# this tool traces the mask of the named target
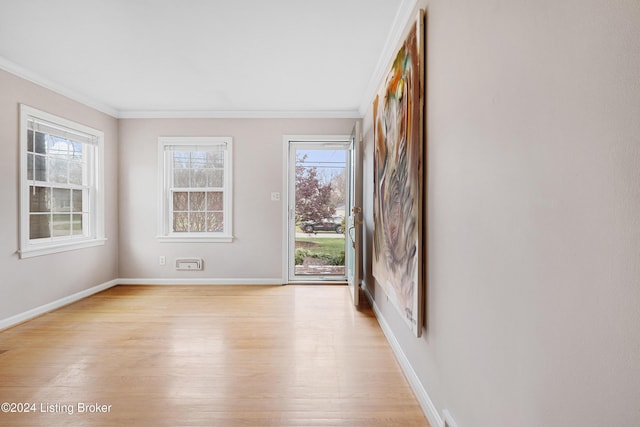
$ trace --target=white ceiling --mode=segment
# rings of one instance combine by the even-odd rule
[[[416,0],[54,0],[0,0],[0,67],[49,87],[117,117],[182,116],[217,116],[358,116],[369,101],[390,56],[390,50]]]

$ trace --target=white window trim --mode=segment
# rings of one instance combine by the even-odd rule
[[[159,137],[158,142],[158,232],[157,238],[159,242],[168,243],[192,243],[196,242],[209,243],[229,243],[233,241],[233,216],[232,201],[233,185],[232,181],[233,145],[232,137]],[[226,151],[224,171],[224,196],[223,203],[225,231],[221,233],[206,232],[200,233],[187,232],[175,233],[171,232],[171,219],[169,193],[168,189],[170,177],[167,172],[168,166],[166,162],[165,147],[179,145],[187,146],[221,144],[226,144]]]
[[[20,246],[18,252],[21,259],[104,245],[106,240],[104,228],[104,191],[103,187],[104,179],[104,132],[92,128],[54,115],[20,103],[20,228]],[[93,186],[93,192],[92,196],[94,205],[90,213],[91,232],[89,236],[71,237],[67,240],[42,241],[34,242],[29,239],[29,185],[27,171],[28,122],[29,118],[39,119],[90,135],[95,137],[96,154],[97,158],[94,163],[92,172]]]

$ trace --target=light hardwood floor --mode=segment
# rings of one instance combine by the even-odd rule
[[[0,425],[5,426],[408,426],[429,426],[416,401],[371,310],[353,310],[346,286],[118,286],[0,333],[0,402],[27,403],[35,413],[0,413]],[[105,413],[78,412],[84,404],[90,405],[98,403]]]

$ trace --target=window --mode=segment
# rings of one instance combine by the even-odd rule
[[[20,222],[20,257],[25,258],[104,244],[104,222],[102,181],[103,133],[99,131],[21,104],[20,109]]]
[[[160,225],[159,240],[164,241],[187,241],[228,242],[232,241],[232,195],[231,191],[232,139],[228,137],[194,137],[176,138],[159,138],[160,192]]]

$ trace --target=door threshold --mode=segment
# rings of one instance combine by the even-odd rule
[[[290,281],[285,284],[290,285],[340,285],[342,286],[347,285],[347,282],[343,280],[313,280],[297,281],[293,280],[295,281]]]

